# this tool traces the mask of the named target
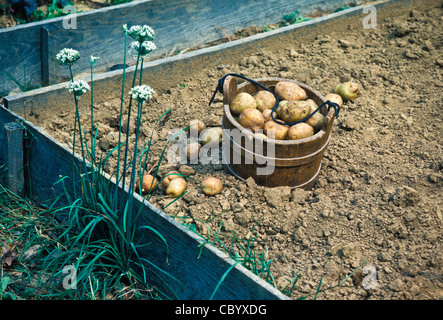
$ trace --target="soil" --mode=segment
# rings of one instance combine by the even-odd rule
[[[355,270],[343,286],[320,294],[319,299],[374,300],[443,299],[442,193],[443,179],[442,135],[443,35],[441,2],[437,0],[434,6],[411,11],[409,17],[389,18],[379,22],[375,30],[331,29],[329,33],[320,35],[311,43],[297,43],[267,51],[258,49],[254,55],[246,56],[238,64],[214,66],[208,69],[195,70],[186,81],[157,94],[145,107],[141,139],[146,140],[158,118],[172,106],[173,110],[155,131],[152,156],[155,161],[164,146],[170,130],[187,126],[192,119],[199,118],[209,126],[220,126],[223,113],[220,93],[212,105],[207,106],[219,78],[230,72],[240,73],[250,78],[281,77],[305,83],[325,95],[333,90],[337,83],[352,80],[361,84],[361,95],[353,102],[345,103],[334,125],[330,143],[322,161],[322,168],[317,182],[311,190],[258,187],[252,179],[241,181],[226,173],[221,165],[173,165],[166,163],[160,167],[158,178],[170,170],[176,169],[195,180],[188,179],[188,194],[165,209],[170,200],[160,190],[151,197],[151,203],[177,219],[191,226],[202,235],[212,228],[230,237],[234,231],[237,238],[247,239],[256,235],[254,249],[259,253],[266,251],[276,286],[283,290],[298,273],[302,275],[290,297],[295,299],[315,292],[320,280],[322,289],[335,286]],[[117,97],[95,107],[94,120],[100,123],[99,144],[107,150],[115,145],[118,132],[118,114],[121,100]],[[68,145],[72,142],[74,114],[67,112],[58,115],[42,113],[34,122],[60,141]],[[224,183],[223,192],[213,197],[205,196],[196,180],[201,181],[209,175],[220,178]],[[82,112],[83,125],[89,125],[88,109]],[[111,159],[110,168],[115,167],[115,159]],[[157,162],[151,160],[148,170]]]

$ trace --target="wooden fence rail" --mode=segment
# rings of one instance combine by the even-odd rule
[[[63,47],[74,48],[82,53],[82,58],[74,67],[74,74],[80,74],[89,71],[89,57],[92,55],[101,57],[95,67],[100,72],[110,71],[111,67],[123,63],[122,54],[123,46],[122,25],[148,24],[155,29],[157,35],[156,42],[158,49],[152,55],[152,60],[174,54],[183,50],[226,37],[224,32],[230,34],[242,28],[255,25],[262,26],[281,21],[284,15],[298,10],[305,15],[317,9],[324,10],[333,10],[343,5],[356,2],[349,0],[228,0],[223,1],[201,0],[137,0],[132,2],[71,15],[17,26],[0,30],[0,90],[14,90],[18,86],[1,71],[7,72],[22,82],[25,66],[27,78],[44,85],[59,83],[68,79],[67,71],[56,64],[54,57]],[[68,19],[76,19],[74,23]],[[135,60],[128,63],[135,64]]]

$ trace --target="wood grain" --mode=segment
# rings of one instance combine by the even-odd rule
[[[101,57],[95,66],[97,71],[104,72],[113,66],[123,62],[123,51],[124,47],[122,25],[148,24],[155,29],[157,37],[155,41],[158,48],[152,55],[152,59],[156,59],[216,40],[225,38],[225,31],[228,35],[247,26],[262,26],[281,21],[284,15],[298,10],[305,15],[315,9],[330,10],[355,1],[345,0],[313,0],[230,0],[222,1],[200,0],[142,0],[76,14],[76,29],[64,29],[63,22],[66,16],[17,26],[0,30],[0,70],[6,71],[21,81],[23,80],[23,64],[27,69],[27,77],[38,83],[53,84],[68,80],[67,71],[52,63],[48,63],[49,59],[55,58],[54,54],[63,48],[73,48],[80,51],[82,57],[74,67],[74,74],[89,73],[89,57],[92,55]],[[12,90],[16,88],[15,84],[0,72],[0,84],[3,89]],[[136,64],[134,59],[129,64]]]

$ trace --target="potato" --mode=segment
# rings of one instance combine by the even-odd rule
[[[296,83],[287,81],[281,81],[276,84],[274,91],[276,93],[280,100],[296,101],[301,100],[305,100],[307,97],[306,91],[298,85]]]
[[[238,121],[240,125],[247,129],[249,129],[254,132],[255,132],[262,129],[264,125],[264,117],[262,113],[257,109],[253,108],[249,108],[241,112],[240,116]]]
[[[198,119],[195,119],[190,121],[190,126],[189,130],[192,131],[197,131],[198,135],[205,129],[206,129],[206,126],[204,122]]]
[[[274,122],[276,121],[271,120],[267,122],[266,122],[264,126],[264,132],[268,138],[271,138],[277,140],[285,140],[289,129],[289,127],[285,125]]]
[[[288,102],[287,100],[283,100],[279,102],[278,106],[275,111],[278,118],[279,115],[282,111],[285,106]],[[275,115],[274,116],[275,118]]]
[[[342,83],[337,85],[334,91],[334,93],[340,95],[344,102],[345,101],[352,101],[357,98],[357,97],[359,93],[359,87],[356,83],[352,82],[348,82]]]
[[[315,133],[321,130],[325,121],[325,117],[318,111],[307,120],[306,121],[307,124],[314,128],[314,131]]]
[[[230,107],[231,112],[236,115],[238,115],[243,111],[250,108],[257,108],[257,103],[253,96],[251,94],[244,92],[240,92],[232,101]]]
[[[343,106],[343,101],[342,97],[338,94],[330,93],[325,96],[325,99],[338,104],[340,108]]]
[[[220,179],[213,177],[206,177],[202,183],[203,184],[202,189],[203,193],[208,196],[213,196],[221,192],[223,187],[223,185]]]
[[[182,195],[185,191],[187,187],[187,183],[184,178],[179,177],[172,180],[170,182],[166,189],[166,193],[169,197],[176,198]]]
[[[268,137],[267,138],[266,134],[259,132],[260,133],[255,133],[255,137],[258,139],[267,139]]]
[[[272,120],[272,119],[271,115],[272,111],[271,109],[266,109],[262,111],[262,115],[263,113],[265,123],[270,120]],[[274,118],[277,118],[277,114],[274,110],[273,114]]]
[[[319,107],[316,102],[312,99],[307,99],[306,101],[310,106],[311,110],[311,114],[313,112]]]
[[[142,182],[142,194],[146,194],[153,191],[156,186],[157,186],[158,182],[153,176],[149,174],[145,174],[143,177]],[[139,181],[137,179],[136,183],[135,190],[137,193],[141,193],[139,191]]]
[[[210,145],[214,145],[218,144],[218,145],[222,142],[223,134],[223,129],[220,127],[210,127],[212,128],[205,129],[202,133],[200,137],[200,141],[205,145],[207,144]]]
[[[187,158],[192,161],[194,161],[198,159],[201,146],[198,142],[190,142],[186,147]]]
[[[176,178],[180,178],[183,176],[177,171],[170,171],[172,172],[168,172],[163,178],[161,182],[162,186],[162,187],[166,189],[170,182],[171,181]]]
[[[265,90],[260,90],[262,91],[257,92],[254,97],[257,103],[257,109],[262,112],[267,109],[272,109],[275,105],[277,101],[276,100],[275,96],[270,92]]]
[[[314,128],[307,124],[308,123],[301,122],[290,127],[288,131],[287,138],[289,140],[294,140],[303,139],[312,136],[314,133]]]
[[[280,108],[281,109],[277,108],[277,113],[280,119],[287,123],[290,123],[302,120],[306,117],[311,113],[311,108],[309,104],[305,101],[289,101],[284,105]]]

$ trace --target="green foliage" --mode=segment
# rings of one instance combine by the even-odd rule
[[[32,79],[27,79],[26,72],[26,67],[24,64],[23,69],[23,82],[21,82],[17,79],[8,73],[4,71],[3,72],[5,75],[15,83],[16,83],[19,88],[21,92],[24,92],[36,89],[41,87],[41,85],[39,84],[32,84]]]
[[[289,25],[306,21],[310,20],[312,18],[306,17],[304,17],[304,16],[300,14],[298,10],[295,11],[287,15],[284,15],[283,20],[280,24],[281,26],[285,26]]]
[[[57,0],[52,0],[52,3],[50,4],[45,12],[40,9],[35,10],[31,15],[31,22],[39,21],[58,17],[63,16],[70,14],[70,12],[63,12],[63,9],[58,7]]]
[[[347,5],[344,5],[340,7],[333,11],[334,13],[337,12],[338,12],[349,9],[351,7]]]
[[[117,5],[125,3],[132,2],[132,0],[109,0],[109,3],[112,5]]]

